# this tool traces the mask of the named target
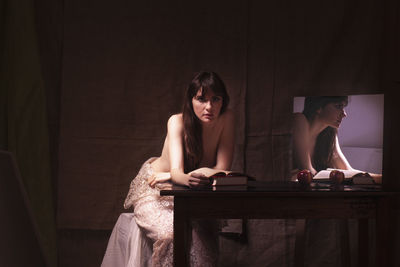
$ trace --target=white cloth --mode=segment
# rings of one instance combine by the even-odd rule
[[[140,229],[136,224],[133,213],[122,213],[119,217],[110,237],[101,267],[138,267],[151,266],[152,243]]]

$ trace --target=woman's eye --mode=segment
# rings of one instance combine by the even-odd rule
[[[205,97],[201,96],[197,96],[196,99],[197,100],[199,100],[197,101],[204,103],[202,102],[206,102],[206,101]]]
[[[342,104],[338,104],[334,106],[338,109],[343,109],[344,107],[344,105]]]
[[[212,101],[214,102],[218,102],[222,100],[222,98],[217,96],[213,96],[215,97],[212,97]]]

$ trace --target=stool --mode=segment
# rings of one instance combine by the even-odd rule
[[[119,217],[114,227],[108,243],[101,267],[136,267],[151,266],[152,245],[152,241],[148,238],[145,235],[137,225],[135,221],[133,213],[122,213]]]

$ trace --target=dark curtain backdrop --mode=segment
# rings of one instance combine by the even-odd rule
[[[195,8],[185,2],[147,2],[119,1],[113,2],[111,10],[109,1],[83,3],[77,0],[65,2],[65,15],[61,108],[61,126],[60,131],[58,221],[60,227],[107,229],[111,228],[122,211],[122,204],[130,183],[145,160],[152,156],[159,156],[166,133],[166,124],[169,116],[180,111],[184,91],[194,72],[204,69],[217,71],[225,81],[232,99],[231,106],[237,114],[237,143],[234,166],[243,170],[245,97],[246,91],[246,40],[247,18],[242,12],[248,8],[245,2],[206,2]]]
[[[0,2],[0,149],[12,152],[15,156],[33,213],[33,219],[38,226],[40,243],[50,266],[57,266],[55,209],[50,162],[48,131],[46,105],[46,93],[43,82],[41,68],[41,60],[38,49],[34,10],[34,3],[30,0],[6,0]],[[22,231],[13,225],[2,225],[11,231]],[[9,199],[9,204],[15,200],[18,204],[19,199]],[[2,214],[1,216],[14,216],[14,214]]]
[[[281,179],[288,176],[287,172],[291,167],[288,153],[290,149],[290,115],[292,111],[293,96],[316,95],[332,95],[374,93],[380,93],[384,90],[379,84],[380,56],[382,44],[383,14],[383,6],[380,1],[371,0],[365,1],[337,1],[331,2],[311,0],[307,1],[284,1],[252,2],[249,11],[250,24],[249,36],[247,106],[246,104],[247,142],[246,159],[248,171],[266,179]]]
[[[232,97],[231,107],[237,114],[236,129],[237,139],[234,168],[245,171],[261,180],[287,180],[290,167],[290,118],[293,96],[374,93],[383,93],[380,83],[384,6],[379,0],[322,2],[314,0],[302,1],[204,1],[196,5],[182,1],[140,3],[128,1],[82,1],[72,0],[64,4],[64,35],[62,67],[58,201],[58,227],[74,228],[109,229],[122,211],[122,204],[130,182],[147,157],[160,155],[168,117],[180,110],[184,88],[195,71],[206,69],[218,72],[225,81]]]

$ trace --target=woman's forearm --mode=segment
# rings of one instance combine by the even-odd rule
[[[171,172],[171,179],[173,183],[181,185],[189,186],[189,175],[184,173],[182,170],[176,169],[171,169],[170,174]]]

